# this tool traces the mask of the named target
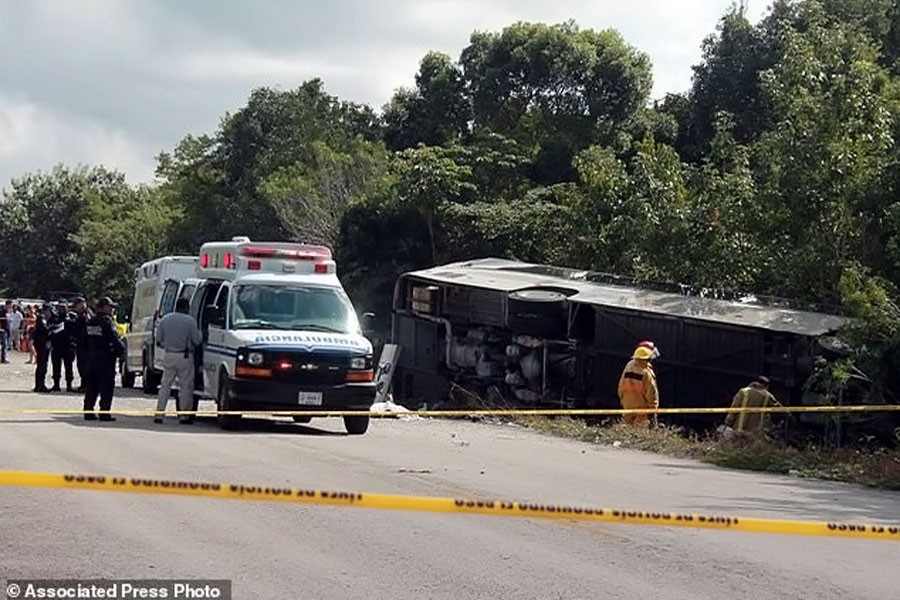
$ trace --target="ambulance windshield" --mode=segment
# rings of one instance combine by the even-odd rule
[[[359,323],[349,298],[340,288],[246,284],[235,286],[231,311],[233,329],[264,329],[316,331],[351,334],[358,334],[360,330]]]

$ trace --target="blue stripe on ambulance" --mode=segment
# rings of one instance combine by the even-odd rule
[[[212,354],[217,354],[226,356],[231,357],[237,357],[237,351],[233,349],[229,348],[225,346],[216,345],[207,343],[204,347],[205,351]]]
[[[246,346],[248,350],[283,352],[302,352],[332,355],[355,356],[363,356],[368,354],[365,348],[357,347],[340,347],[318,346],[314,345],[310,346],[303,345],[283,346],[256,344]]]

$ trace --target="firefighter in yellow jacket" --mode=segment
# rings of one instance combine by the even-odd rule
[[[738,391],[732,401],[731,409],[764,408],[782,406],[769,390],[770,380],[764,376],[759,376],[747,386]],[[748,412],[730,412],[725,419],[725,426],[740,434],[747,436],[761,436],[765,434],[768,428],[770,421],[768,413]]]
[[[656,377],[650,362],[659,356],[659,352],[652,342],[641,342],[634,352],[632,358],[626,366],[619,381],[618,388],[618,393],[622,409],[659,409],[659,396]],[[650,422],[656,423],[656,414],[629,414],[623,415],[623,422],[629,425],[646,426]]]

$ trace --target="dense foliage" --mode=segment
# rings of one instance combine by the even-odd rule
[[[400,271],[447,261],[492,255],[592,269],[646,279],[793,297],[821,304],[841,304],[866,319],[848,335],[866,352],[859,363],[885,377],[900,364],[900,319],[893,290],[900,281],[900,149],[894,141],[900,131],[900,9],[894,0],[777,0],[761,23],[749,23],[740,5],[728,11],[703,46],[690,90],[650,102],[652,70],[648,57],[611,30],[582,30],[575,24],[515,23],[499,32],[475,32],[457,59],[433,51],[423,58],[412,89],[400,89],[380,111],[329,96],[322,81],[311,79],[292,91],[259,89],[211,135],[185,138],[172,152],[159,155],[157,185],[135,189],[104,168],[59,169],[20,177],[6,190],[0,230],[7,253],[0,275],[9,293],[27,296],[74,288],[128,298],[131,272],[140,261],[168,252],[194,252],[202,241],[237,235],[322,242],[335,246],[342,275],[360,309],[387,314],[393,282]]]

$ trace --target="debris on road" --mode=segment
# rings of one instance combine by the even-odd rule
[[[370,409],[371,412],[394,413],[402,414],[411,412],[404,406],[394,403],[391,395],[388,395],[388,400],[381,402],[377,402],[372,405]],[[417,415],[405,415],[399,418],[406,420],[420,420],[424,418]]]

